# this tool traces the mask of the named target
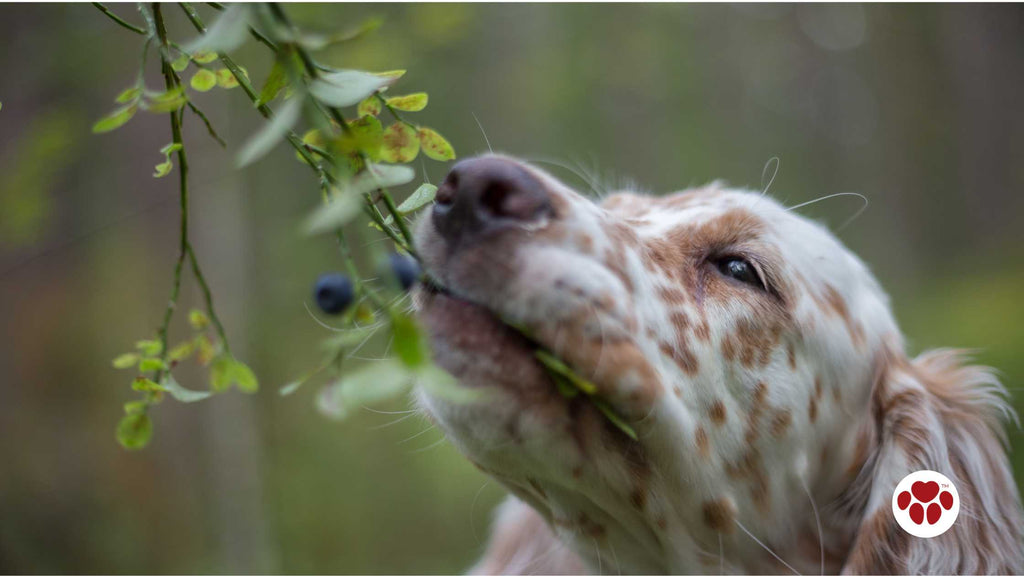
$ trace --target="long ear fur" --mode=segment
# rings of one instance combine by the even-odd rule
[[[963,352],[952,350],[934,350],[910,362],[900,355],[892,354],[882,365],[873,394],[873,423],[864,435],[867,459],[856,481],[844,497],[844,504],[853,517],[860,519],[843,574],[880,573],[947,574],[1024,573],[1024,516],[1005,450],[1006,440],[1003,423],[1017,419],[1005,401],[1006,392],[989,368],[966,365]],[[942,535],[929,539],[917,538],[903,531],[892,516],[891,498],[897,484],[906,474],[923,469],[935,470],[949,477],[958,490],[961,502],[960,513],[952,528]]]
[[[584,574],[585,569],[578,557],[556,538],[540,514],[514,497],[509,497],[499,508],[490,541],[484,555],[470,571],[470,574]]]

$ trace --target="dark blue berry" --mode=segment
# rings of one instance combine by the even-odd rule
[[[315,285],[314,295],[317,303],[323,312],[330,314],[338,314],[350,306],[354,298],[354,289],[352,281],[345,275],[338,273],[326,273],[319,277]]]
[[[389,262],[393,273],[397,279],[403,290],[409,290],[416,282],[419,278],[421,274],[421,270],[417,261],[411,257],[396,253],[390,253]]]

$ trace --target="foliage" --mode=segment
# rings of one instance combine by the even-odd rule
[[[125,415],[117,427],[117,439],[127,450],[145,447],[153,433],[149,410],[169,396],[180,402],[196,402],[235,387],[248,394],[258,390],[258,381],[251,368],[233,355],[188,234],[188,163],[180,128],[186,109],[200,117],[211,136],[224,145],[206,115],[193,103],[189,93],[240,87],[268,121],[241,147],[236,158],[238,166],[251,165],[286,140],[313,171],[323,204],[306,223],[308,233],[333,233],[342,249],[348,273],[356,280],[357,304],[343,320],[352,328],[347,337],[330,339],[325,362],[281,390],[282,395],[295,392],[304,382],[326,371],[334,374],[335,383],[325,389],[318,402],[327,414],[341,414],[354,402],[370,401],[406,391],[415,381],[426,381],[436,389],[450,384],[442,371],[431,366],[425,338],[415,319],[399,307],[392,283],[377,286],[360,276],[341,228],[362,213],[403,251],[415,255],[406,218],[431,202],[435,188],[425,183],[398,209],[387,189],[413,181],[415,171],[399,165],[416,159],[421,146],[429,157],[442,161],[456,158],[453,150],[443,137],[404,118],[400,113],[423,111],[429,100],[424,92],[391,97],[385,92],[402,77],[404,71],[373,72],[334,69],[315,62],[311,52],[352,40],[375,29],[380,22],[370,21],[354,31],[325,36],[301,31],[292,24],[281,7],[274,4],[213,6],[222,12],[208,29],[190,3],[179,5],[200,35],[182,45],[168,38],[161,4],[138,6],[146,27],[135,27],[99,3],[96,7],[123,27],[143,37],[140,65],[134,82],[114,98],[117,107],[93,125],[93,133],[111,132],[131,121],[140,110],[170,117],[172,141],[160,150],[165,160],[154,167],[154,178],[166,177],[178,162],[181,236],[170,301],[155,338],[137,341],[135,350],[114,358],[114,368],[135,370],[131,388],[141,396],[125,404]],[[168,335],[182,281],[182,271],[186,259],[203,293],[206,308],[188,313],[193,335],[171,347]],[[391,332],[396,358],[340,377],[344,353],[384,328]],[[260,91],[255,90],[244,67],[237,65],[228,54],[253,37],[271,50],[274,64]],[[172,374],[179,363],[192,359],[209,370],[208,390],[193,390],[178,383]],[[145,85],[144,73],[151,47],[158,51],[165,87],[156,90]],[[302,122],[310,127],[302,139],[293,132]],[[386,110],[392,119],[387,128],[378,116]],[[276,113],[269,105],[279,100],[280,106]]]
[[[481,393],[456,386],[451,376],[431,363],[427,340],[418,322],[401,307],[397,282],[375,282],[362,276],[353,260],[343,228],[362,214],[402,252],[417,257],[406,218],[433,201],[437,188],[424,182],[398,207],[388,189],[413,182],[416,172],[406,165],[422,154],[442,163],[457,158],[453,146],[437,131],[408,120],[403,113],[424,111],[430,99],[425,91],[392,96],[387,93],[405,74],[404,70],[373,72],[329,67],[315,61],[311,52],[358,37],[376,28],[376,20],[351,31],[327,36],[298,30],[277,3],[210,5],[222,12],[208,29],[190,3],[178,4],[200,35],[183,45],[168,39],[161,4],[138,5],[146,28],[132,26],[99,3],[94,6],[123,27],[144,37],[140,66],[134,83],[113,99],[119,106],[92,125],[95,133],[110,132],[128,123],[140,110],[169,116],[173,141],[159,150],[165,160],[155,166],[153,177],[162,179],[173,171],[175,155],[179,166],[180,246],[169,303],[155,339],[137,341],[136,350],[113,359],[115,369],[137,368],[131,388],[142,396],[125,404],[125,414],[117,428],[117,440],[127,449],[144,448],[153,434],[149,410],[169,395],[179,402],[196,402],[235,387],[246,394],[258,391],[258,381],[251,368],[231,354],[226,334],[188,234],[189,199],[187,155],[180,131],[186,108],[201,119],[212,138],[225,145],[206,116],[191,100],[189,93],[240,87],[267,122],[237,151],[236,162],[240,168],[256,162],[285,141],[294,149],[298,159],[314,171],[322,203],[303,224],[307,234],[333,234],[355,285],[356,302],[342,318],[350,330],[327,342],[324,362],[279,390],[282,395],[293,394],[306,382],[324,373],[331,375],[332,383],[323,388],[316,404],[327,416],[344,417],[354,406],[398,396],[417,384],[453,401],[471,401]],[[596,396],[596,386],[580,377],[552,354],[539,350],[538,357],[562,393],[571,397],[581,391],[620,429],[635,440],[635,432]],[[181,286],[182,270],[186,259],[203,294],[206,311],[191,310],[192,337],[169,347],[168,334]],[[273,66],[258,93],[252,85],[247,71],[228,55],[252,37],[269,48],[273,55]],[[345,357],[379,333],[389,334],[394,356],[358,370],[341,373]],[[208,390],[193,390],[179,385],[171,373],[179,363],[194,356],[209,372]],[[163,90],[147,88],[143,73],[151,46],[156,46],[165,83]],[[301,139],[295,131],[301,124],[307,127]],[[182,78],[193,67],[187,83]],[[281,102],[276,112],[269,105]]]

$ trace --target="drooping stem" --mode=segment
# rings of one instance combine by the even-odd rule
[[[173,144],[177,145],[177,158],[179,170],[179,192],[180,226],[179,255],[176,263],[172,293],[159,333],[165,359],[167,351],[169,325],[177,304],[181,282],[181,272],[186,256],[190,260],[192,271],[203,292],[207,312],[213,322],[225,352],[230,353],[226,333],[213,305],[212,296],[189,240],[189,197],[188,178],[189,168],[186,150],[183,142],[181,124],[184,113],[184,107],[169,113],[170,118]],[[169,46],[160,3],[153,3],[153,17],[158,38],[163,48],[161,65],[167,91],[180,87],[180,80],[168,61],[166,48]]]

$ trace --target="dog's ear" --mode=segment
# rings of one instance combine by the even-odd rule
[[[585,567],[578,557],[556,538],[540,514],[514,497],[509,497],[498,509],[491,537],[485,554],[471,570],[469,574],[585,574]]]
[[[1020,501],[1005,451],[1006,440],[1003,423],[1017,419],[1005,401],[1006,392],[989,368],[966,365],[963,353],[949,349],[927,352],[911,362],[896,352],[882,360],[872,396],[873,417],[865,436],[867,460],[855,482],[841,500],[851,519],[856,519],[855,538],[842,573],[850,574],[913,573],[968,573],[1024,573],[1024,524]],[[897,483],[909,473],[924,469],[937,471],[951,479],[960,496],[960,513],[950,530],[935,538],[918,538],[904,531],[894,519],[891,502]]]

